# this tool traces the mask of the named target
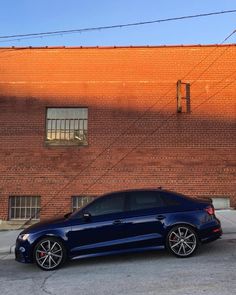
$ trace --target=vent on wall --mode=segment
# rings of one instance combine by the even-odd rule
[[[212,197],[213,204],[216,210],[217,209],[230,209],[230,198],[226,197]]]

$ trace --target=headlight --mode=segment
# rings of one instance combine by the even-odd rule
[[[24,240],[24,241],[28,239],[29,235],[30,234],[20,234],[18,237],[19,239]]]

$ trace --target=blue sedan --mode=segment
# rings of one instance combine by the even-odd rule
[[[53,270],[63,265],[66,260],[89,256],[103,255],[134,251],[142,251],[150,249],[161,249],[165,248],[171,253],[178,257],[188,257],[194,254],[201,243],[209,242],[218,239],[222,234],[221,224],[215,215],[214,208],[210,201],[192,198],[176,193],[164,190],[149,190],[133,190],[110,193],[97,198],[84,207],[73,213],[68,213],[63,217],[37,223],[22,231],[18,237],[16,243],[15,253],[17,261],[25,263],[36,263],[42,270]]]

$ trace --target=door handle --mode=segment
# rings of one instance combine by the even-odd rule
[[[156,219],[162,221],[160,220],[164,220],[166,217],[163,215],[160,215],[156,216]]]
[[[117,225],[123,223],[123,221],[119,219],[118,220],[114,220],[113,223],[115,225]]]

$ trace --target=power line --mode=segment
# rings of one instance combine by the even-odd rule
[[[55,198],[60,193],[74,181],[79,176],[86,170],[102,155],[103,155],[105,151],[110,149],[113,144],[117,142],[120,138],[126,134],[128,130],[147,114],[158,102],[158,100],[149,107],[136,119],[128,126],[124,132],[123,132],[118,136],[117,136],[115,140],[110,142],[89,164],[83,169],[78,173],[77,173],[61,188],[48,200],[46,204],[39,209],[36,214],[25,222],[20,228],[21,228],[25,225],[33,218]],[[133,151],[133,148],[130,152],[123,157],[116,163],[113,165],[111,169],[106,170],[105,174],[98,178],[100,179],[108,172],[121,162],[125,157]],[[197,66],[200,64],[212,54],[216,49],[221,47],[216,47],[205,57],[197,64]],[[230,37],[236,32],[236,30],[235,30],[227,36],[220,44],[222,44]],[[171,99],[170,101],[163,106],[159,111],[157,114],[158,114],[169,105],[172,101]],[[223,55],[221,54],[206,68],[208,69],[215,63],[217,59],[218,59]],[[204,69],[202,73],[191,83],[195,83],[206,70]],[[92,185],[86,188],[85,192],[91,187],[96,183],[92,183]],[[188,74],[197,67],[195,65],[188,73]],[[165,96],[173,89],[169,89],[164,95]],[[173,113],[170,117],[177,114]],[[95,182],[99,181],[96,178]],[[135,146],[134,150],[138,147],[136,146]],[[166,120],[163,124],[164,126],[165,124]],[[160,129],[162,126],[161,124]],[[159,128],[155,131],[156,132]],[[230,76],[233,74],[229,75]],[[168,118],[167,121],[169,120]]]
[[[229,48],[230,47],[226,47],[223,52],[212,61],[208,66],[208,67],[205,68],[201,73],[191,84],[191,86],[196,83],[203,74],[208,71],[208,70],[220,57],[224,55]]]
[[[61,188],[54,196],[50,198],[48,202],[38,210],[34,217],[44,208],[60,193],[69,185],[79,176],[86,170],[102,155],[103,155],[106,150],[110,149],[113,144],[117,142],[120,138],[120,137],[124,136],[131,127],[136,124],[139,120],[143,118],[143,116],[151,110],[158,102],[157,100],[156,102],[149,107],[135,120],[129,125],[127,129],[118,136],[115,140],[110,142],[107,147],[100,152],[95,158],[95,159],[90,162],[84,169],[80,170],[80,172],[75,174],[75,176],[70,179],[70,181]],[[213,50],[196,65],[198,65],[212,54],[214,50],[220,47],[217,47]],[[236,32],[236,30],[235,30],[227,36],[220,44],[222,44],[230,37]],[[171,100],[161,108],[157,114],[159,113],[173,101]],[[222,54],[218,57],[218,58],[214,59],[213,63],[210,64],[211,67],[216,61]],[[30,219],[25,222],[23,226],[27,224],[32,218],[32,216]],[[165,96],[172,90],[170,89],[163,95]],[[195,66],[187,73],[189,74],[192,70],[196,68],[196,66]],[[206,71],[204,70],[198,77],[197,79],[199,79],[201,75]],[[196,78],[193,82],[193,84],[196,80]],[[209,66],[206,68],[209,69]],[[173,113],[171,116],[174,115]],[[118,164],[117,162],[116,165]],[[86,190],[88,189],[87,187]]]
[[[24,39],[28,39],[39,38],[58,35],[70,34],[87,32],[94,31],[98,31],[110,29],[122,28],[129,27],[159,23],[173,21],[183,20],[204,17],[224,14],[235,13],[236,9],[233,10],[228,10],[212,12],[200,14],[191,15],[176,17],[147,21],[130,23],[123,24],[109,25],[105,26],[91,27],[75,29],[67,30],[62,30],[45,32],[33,33],[22,34],[10,35],[0,36],[0,39],[8,39],[0,42],[6,42],[18,40],[19,41]]]
[[[95,179],[95,181],[84,190],[81,194],[82,195],[83,195],[91,188],[96,184],[97,184],[99,180],[100,180],[109,172],[119,164],[129,155],[139,147],[142,142],[143,139],[142,139],[130,150],[120,159],[103,173],[102,175]],[[209,97],[192,109],[192,111],[195,110],[207,102],[223,90],[235,82],[235,79],[226,84],[226,85]],[[169,116],[168,116],[166,120],[159,126],[150,133],[149,132],[148,136],[152,136],[153,135],[164,126],[168,123],[171,118],[177,114],[175,113],[173,113]],[[231,76],[236,73],[236,71],[235,71],[225,78],[221,80],[221,82],[224,81]],[[54,215],[58,215],[59,211],[60,212],[62,211],[60,210]]]
[[[206,57],[202,59],[191,69],[190,70],[181,80],[183,80],[203,62],[214,52],[219,48],[217,47],[215,47]],[[223,45],[228,39],[236,33],[236,29],[235,29],[220,42],[219,45]],[[226,47],[222,54],[215,59],[213,61],[207,68],[207,70],[209,69],[212,64],[214,64],[215,61],[218,60],[219,57],[221,57],[221,55],[225,54],[225,53],[229,48],[230,47]],[[202,75],[203,74],[205,73],[206,69],[194,80],[191,85],[197,81]]]
[[[130,150],[119,160],[111,167],[106,170],[105,173],[100,176],[90,185],[81,193],[81,195],[85,194],[88,190],[91,188],[101,179],[110,171],[120,163],[130,154],[139,147],[142,142],[143,139]],[[224,89],[231,85],[236,80],[232,80],[219,90],[209,97],[207,98],[202,102],[194,108],[191,110],[195,110],[199,108],[199,107],[207,102],[219,93]],[[151,136],[154,134],[166,124],[176,113],[172,113],[161,125],[149,134],[147,135]],[[217,59],[218,59],[223,55],[221,54],[206,68],[208,69],[215,63]],[[224,81],[236,73],[236,71],[235,71],[229,75],[225,78],[220,81],[220,82]],[[191,85],[195,83],[206,70],[204,70],[191,84]],[[171,103],[173,101],[169,101],[164,107],[165,107]],[[140,118],[140,117],[134,122],[136,123]],[[163,108],[157,113],[158,115]],[[229,36],[233,35],[231,33]],[[156,103],[152,106],[156,105],[157,101]],[[169,93],[169,92],[170,91],[166,92]],[[150,108],[147,109],[150,110]],[[117,137],[120,138],[120,137],[121,136]],[[227,39],[226,37],[225,40]],[[145,113],[147,112],[146,110]],[[117,141],[116,139],[115,142]]]

